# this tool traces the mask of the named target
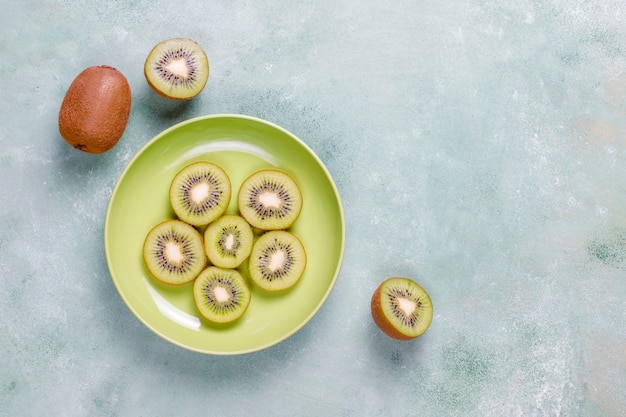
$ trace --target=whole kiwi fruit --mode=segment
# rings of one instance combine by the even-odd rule
[[[70,145],[79,150],[90,153],[97,154],[104,153],[116,145],[125,131],[130,113],[132,98],[130,86],[125,76],[115,68],[107,65],[87,67],[72,82],[65,95],[60,108],[58,121],[60,134]]]
[[[403,277],[392,277],[384,280],[375,290],[371,299],[371,314],[376,325],[388,336],[394,339],[406,341],[419,337],[426,332],[430,325],[433,317],[433,306],[430,296],[423,287],[411,279]]]

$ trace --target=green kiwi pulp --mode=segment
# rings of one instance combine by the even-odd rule
[[[187,100],[197,96],[204,88],[209,78],[209,63],[206,53],[198,43],[190,39],[182,38],[175,38],[160,42],[153,48],[147,57],[144,66],[144,74],[148,83],[156,93],[164,97],[177,100]]]
[[[297,236],[287,231],[269,231],[258,238],[253,246],[248,263],[248,269],[251,280],[261,289],[272,292],[285,290],[294,286],[300,279],[304,271],[307,259],[303,244]]]
[[[231,185],[229,177],[221,167],[208,162],[196,162],[187,166],[177,173],[171,184],[169,192],[170,202],[174,211],[180,220],[195,226],[205,226],[222,215],[228,207],[231,196]]]
[[[430,326],[433,316],[433,305],[430,297],[424,288],[411,279],[400,277],[393,277],[387,279],[380,284],[373,294],[371,302],[371,311],[374,321],[381,330],[390,337],[400,340],[409,340],[422,335]]]
[[[171,285],[183,285],[196,278],[206,265],[206,259],[202,237],[194,227],[178,220],[168,220],[153,227],[146,236],[143,248],[143,254],[144,262],[150,274],[160,282]]]
[[[204,233],[204,241],[206,253],[212,264],[219,267],[228,268],[237,268],[250,254],[253,242],[253,232],[251,226],[240,216],[233,214],[226,214],[209,224]]]
[[[264,230],[288,229],[299,216],[302,206],[302,195],[299,187],[292,177],[284,172],[273,169],[267,169],[255,172],[243,182],[238,195],[238,202],[240,214],[254,227]]]
[[[246,311],[250,302],[251,296],[251,292],[243,278],[237,270],[229,269],[224,269],[214,266],[210,266],[203,270],[194,283],[193,294],[198,311],[208,320],[215,323],[230,323],[240,318]]]

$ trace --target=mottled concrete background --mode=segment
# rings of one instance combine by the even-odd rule
[[[626,3],[622,1],[346,1],[43,1],[5,3],[0,20],[0,414],[8,416],[474,416],[626,416]],[[344,263],[333,293],[317,316],[295,336],[267,350],[237,357],[213,357],[190,352],[164,341],[141,324],[121,300],[109,276],[103,248],[103,226],[108,199],[118,177],[133,155],[159,131],[185,119],[210,113],[241,113],[267,119],[297,134],[320,156],[334,177],[344,202],[347,233]],[[102,64],[117,66],[128,78],[134,93],[130,122],[120,143],[110,152],[96,157],[73,150],[58,135],[56,117],[67,86],[84,67]],[[192,37],[205,47],[212,65],[206,90],[190,103],[173,103],[155,96],[143,78],[143,61],[154,43],[175,36]],[[414,277],[431,293],[436,308],[432,327],[423,338],[405,344],[389,340],[374,327],[369,315],[369,297],[379,282],[390,274]]]

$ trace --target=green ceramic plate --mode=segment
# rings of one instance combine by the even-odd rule
[[[184,348],[204,353],[226,355],[252,352],[269,347],[288,338],[305,325],[321,307],[331,292],[339,272],[344,252],[345,232],[343,210],[337,189],[329,173],[317,156],[303,142],[287,131],[266,121],[242,115],[211,115],[182,122],[160,133],[142,148],[123,171],[112,193],[106,216],[104,233],[106,257],[112,279],[123,300],[140,321],[161,337]],[[291,229],[302,239],[308,254],[307,268],[299,283],[287,292],[271,296],[252,286],[252,300],[244,316],[235,324],[225,327],[216,327],[200,318],[193,301],[192,284],[181,287],[166,287],[152,279],[143,264],[142,247],[145,236],[153,225],[174,216],[168,200],[168,190],[172,177],[185,165],[198,160],[211,161],[223,167],[230,176],[234,196],[245,178],[254,171],[268,167],[278,167],[290,173],[301,186],[304,204],[300,216]],[[227,212],[237,213],[237,198],[232,198]]]

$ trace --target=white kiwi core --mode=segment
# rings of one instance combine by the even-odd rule
[[[209,197],[209,185],[205,183],[200,183],[196,185],[190,190],[192,200],[197,203],[200,203]]]
[[[259,201],[263,206],[268,207],[279,207],[281,203],[281,199],[278,197],[276,193],[270,192],[266,192],[259,195]]]
[[[183,260],[184,256],[179,245],[173,242],[169,242],[165,244],[164,252],[165,254],[167,259],[174,262],[179,262]]]
[[[225,288],[220,286],[216,286],[213,290],[213,293],[215,297],[216,301],[220,302],[220,303],[228,301],[230,297],[228,292]]]
[[[401,298],[401,297],[397,299],[399,308],[406,316],[410,316],[416,309],[417,305],[416,303],[406,298]]]
[[[179,76],[183,78],[187,78],[189,74],[189,68],[187,64],[185,59],[181,58],[182,59],[176,59],[169,62],[165,68],[173,74]]]
[[[228,234],[225,240],[224,245],[225,249],[230,250],[233,248],[235,241],[234,235],[232,234]]]
[[[285,259],[286,256],[284,251],[280,250],[278,251],[277,251],[271,255],[270,263],[268,264],[268,268],[273,272],[282,267],[284,263]]]

